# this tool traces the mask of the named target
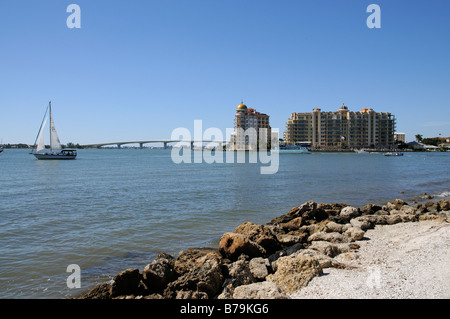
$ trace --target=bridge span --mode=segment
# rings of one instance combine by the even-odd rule
[[[226,144],[228,142],[226,141],[204,140],[148,140],[146,141],[135,141],[113,142],[103,143],[91,144],[81,145],[82,147],[89,148],[101,148],[104,146],[109,146],[116,145],[119,149],[120,147],[121,149],[122,145],[132,144],[139,144],[140,148],[143,148],[145,144],[161,143],[163,144],[165,149],[168,148],[168,144],[173,143],[190,143],[191,148],[193,148],[195,142],[196,143],[216,143],[220,145]]]

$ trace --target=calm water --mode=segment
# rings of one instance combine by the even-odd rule
[[[328,203],[341,202],[357,206],[373,203],[383,204],[395,198],[412,199],[424,192],[448,197],[450,189],[450,153],[407,153],[402,157],[386,157],[380,154],[335,153],[315,153],[308,155],[281,155],[279,171],[273,175],[260,175],[260,164],[173,164],[170,150],[129,149],[113,150],[80,150],[76,161],[38,161],[25,150],[5,150],[0,156],[0,298],[66,298],[91,288],[98,282],[108,280],[117,273],[127,268],[137,267],[141,269],[159,253],[166,252],[175,255],[182,249],[201,246],[216,246],[221,235],[245,221],[264,223],[309,200]],[[65,283],[69,274],[66,270],[69,264],[78,264],[81,268],[81,289],[70,290]]]

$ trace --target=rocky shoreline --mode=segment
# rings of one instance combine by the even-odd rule
[[[310,201],[299,206],[263,225],[245,222],[238,226],[233,232],[225,233],[221,238],[217,248],[191,248],[180,252],[177,257],[166,254],[161,254],[141,271],[137,269],[127,269],[115,276],[111,282],[103,283],[80,295],[79,299],[288,299],[290,295],[305,287],[315,277],[321,275],[326,268],[350,269],[352,266],[344,262],[345,258],[335,258],[336,256],[355,255],[360,247],[357,242],[363,239],[367,230],[372,229],[377,225],[393,225],[399,223],[429,221],[450,222],[450,199],[441,199],[435,202],[420,203],[413,206],[400,199],[396,199],[382,206],[371,204],[359,208],[340,203],[329,204]]]

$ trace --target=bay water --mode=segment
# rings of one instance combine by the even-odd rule
[[[216,247],[222,234],[231,231],[242,222],[249,221],[262,224],[312,199],[318,203],[344,203],[359,207],[371,203],[382,205],[393,199],[419,200],[422,193],[434,194],[436,199],[450,196],[450,153],[406,153],[401,157],[387,157],[380,153],[367,154],[341,153],[280,154],[278,173],[270,175],[260,175],[261,163],[173,163],[170,150],[154,149],[99,149],[79,150],[75,161],[37,161],[27,150],[7,149],[0,156],[0,298],[69,298],[110,279],[117,273],[128,268],[142,269],[160,253],[165,252],[176,256],[180,250],[195,247]],[[67,266],[77,264],[81,270],[81,289],[70,289],[67,285]]]

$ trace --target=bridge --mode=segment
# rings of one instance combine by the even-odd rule
[[[227,143],[227,141],[205,140],[148,140],[146,141],[133,141],[115,142],[105,143],[91,144],[81,145],[82,147],[87,148],[100,148],[104,146],[109,146],[116,145],[119,149],[120,147],[121,149],[122,145],[132,144],[139,144],[139,145],[141,149],[143,148],[145,144],[159,143],[163,144],[165,149],[168,148],[168,144],[171,143],[190,143],[191,148],[193,148],[195,142],[196,143],[213,143],[222,144],[222,145]]]

